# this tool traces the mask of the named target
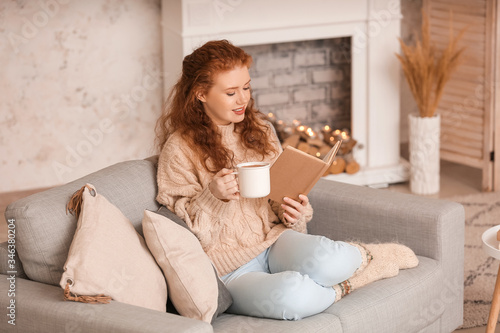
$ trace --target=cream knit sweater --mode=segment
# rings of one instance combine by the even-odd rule
[[[157,180],[158,184],[158,192],[157,201],[181,217],[199,239],[204,250],[208,255],[217,269],[219,275],[223,276],[233,271],[257,256],[275,242],[280,234],[289,228],[306,233],[306,223],[312,219],[312,208],[308,204],[307,211],[300,221],[293,226],[289,225],[282,217],[283,210],[280,205],[265,198],[253,199],[242,198],[225,202],[215,197],[209,189],[209,185],[214,175],[205,170],[186,141],[175,132],[166,142],[159,157]],[[239,134],[234,131],[234,124],[218,127],[222,135],[222,141],[225,146],[234,152],[234,164],[250,161],[258,161],[262,159],[259,155],[243,148],[240,142]],[[267,156],[264,160],[272,163],[276,156]],[[274,142],[278,150],[282,150],[276,137]]]

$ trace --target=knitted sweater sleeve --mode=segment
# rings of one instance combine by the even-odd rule
[[[167,142],[159,157],[157,177],[158,189],[157,201],[168,208],[185,221],[190,228],[197,236],[203,244],[210,244],[212,239],[224,225],[225,217],[233,215],[232,211],[234,208],[233,202],[224,202],[220,200],[213,195],[208,187],[208,181],[206,184],[202,183],[200,175],[198,171],[197,164],[190,156],[194,156],[187,148],[182,148],[182,142]]]

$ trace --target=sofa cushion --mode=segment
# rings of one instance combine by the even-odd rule
[[[87,304],[76,302],[62,302],[61,297],[61,287],[36,282],[19,278],[16,282],[16,293],[15,297],[16,317],[15,326],[8,323],[7,316],[0,321],[0,332],[11,333],[158,333],[165,332],[214,333],[212,326],[204,322],[191,319],[180,316],[130,305],[124,303],[112,301],[108,304],[102,305]],[[4,275],[0,275],[0,291],[8,290],[10,282],[6,279]],[[9,297],[5,294],[0,299],[0,307],[5,310],[9,305]]]
[[[452,296],[460,286],[458,282],[452,281],[443,281],[443,273],[442,268],[436,260],[419,256],[419,265],[415,268],[400,271],[398,276],[378,281],[356,290],[328,308],[323,312],[337,316],[342,323],[342,332],[348,333],[367,332],[418,332],[436,321],[442,314]],[[377,326],[372,323],[379,323]]]
[[[232,304],[223,302],[219,304],[219,291],[217,274],[209,258],[203,250],[199,241],[188,229],[174,222],[165,216],[149,211],[144,211],[143,230],[148,247],[162,269],[167,281],[169,292],[169,296],[178,313],[190,318],[211,322],[216,318],[218,314],[223,312]]]
[[[147,247],[143,238],[124,215],[91,185],[87,184],[84,188],[77,228],[69,252],[60,284],[63,289],[69,286],[71,292],[80,296],[92,296],[102,294],[124,303],[166,312],[167,288],[164,276]]]
[[[16,226],[16,249],[26,274],[32,280],[58,286],[63,272],[63,268],[76,227],[77,221],[76,217],[66,213],[66,205],[72,194],[87,183],[91,183],[130,220],[136,229],[141,233],[141,224],[144,209],[157,210],[159,206],[155,199],[157,191],[156,178],[156,170],[152,161],[136,160],[116,164],[67,184],[34,194],[10,204],[5,213],[6,219],[14,219]]]
[[[226,332],[230,333],[237,332],[261,332],[284,333],[296,332],[305,333],[339,333],[343,332],[342,324],[339,318],[334,315],[326,313],[320,313],[313,316],[307,317],[300,320],[279,320],[229,314],[224,313],[212,325],[215,332]]]

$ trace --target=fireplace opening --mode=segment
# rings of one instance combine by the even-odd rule
[[[387,0],[346,2],[339,0],[329,0],[295,1],[293,6],[285,6],[283,1],[256,0],[243,2],[232,10],[230,14],[222,16],[213,9],[205,14],[203,22],[193,19],[199,16],[198,0],[162,0],[163,29],[164,69],[167,73],[164,86],[166,96],[175,83],[183,57],[210,39],[228,39],[234,44],[244,48],[256,58],[252,71],[252,83],[257,105],[264,113],[272,112],[276,119],[291,122],[295,119],[317,131],[319,126],[330,123],[333,128],[350,129],[351,137],[358,141],[351,153],[361,167],[361,171],[348,177],[338,174],[336,180],[371,186],[408,180],[408,169],[400,157],[399,135],[400,123],[400,108],[399,89],[400,67],[394,54],[398,53],[401,15],[398,1]],[[259,54],[266,49],[277,51],[276,55]],[[321,51],[328,44],[334,45],[327,51]],[[285,83],[280,87],[274,86],[278,82]],[[334,76],[325,78],[329,72]],[[296,50],[292,56],[290,48]],[[267,8],[263,16],[262,8]]]
[[[257,107],[265,114],[272,113],[279,119],[290,124],[295,120],[317,130],[326,124],[334,128],[351,129],[351,37],[336,38],[246,46],[241,47],[253,57],[254,63],[250,70],[252,91]]]

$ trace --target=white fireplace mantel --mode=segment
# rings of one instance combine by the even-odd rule
[[[344,37],[351,37],[351,68],[352,74],[351,109],[352,135],[358,142],[354,151],[354,156],[361,166],[361,171],[354,175],[331,175],[326,178],[357,184],[377,186],[408,180],[408,169],[400,159],[399,128],[400,124],[399,65],[395,56],[399,51],[398,39],[400,32],[400,0],[271,0],[162,0],[163,45],[165,80],[165,97],[180,74],[182,59],[195,48],[210,40],[217,39],[229,39],[233,44],[241,46]]]

